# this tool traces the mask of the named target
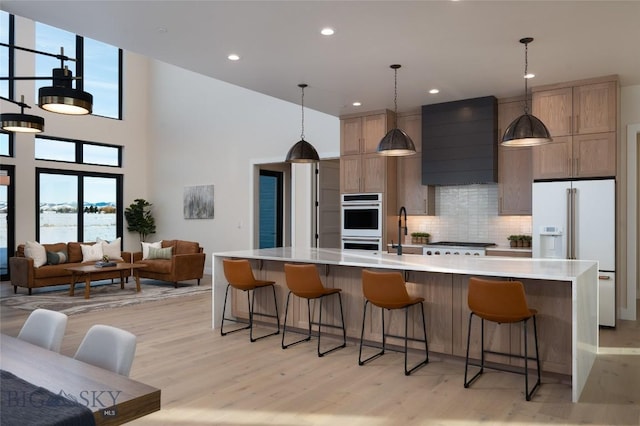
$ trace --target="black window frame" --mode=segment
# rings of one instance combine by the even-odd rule
[[[76,241],[83,242],[84,228],[84,212],[82,207],[84,203],[84,177],[94,177],[116,179],[116,238],[121,238],[122,241],[124,227],[124,193],[124,174],[118,174],[75,170],[57,169],[36,167],[35,172],[36,224],[36,241],[40,241],[40,174],[52,174],[76,176],[78,180],[77,191],[78,191],[77,198],[78,205],[77,218],[77,232]]]
[[[35,150],[34,153],[34,159],[38,161],[51,161],[60,163],[75,164],[79,164],[104,167],[121,168],[123,167],[123,146],[109,144],[98,142],[50,136],[47,135],[37,134],[34,139],[43,139],[47,140],[67,142],[75,144],[75,160],[73,161],[57,160],[35,157]],[[118,154],[117,165],[84,162],[83,155],[83,145],[103,146],[104,147],[114,148],[118,150]]]

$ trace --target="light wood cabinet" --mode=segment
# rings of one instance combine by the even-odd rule
[[[577,135],[599,133],[612,132],[616,132],[616,113],[617,85],[615,81],[606,82],[577,86],[573,88],[573,100],[574,122],[573,134]]]
[[[341,155],[349,155],[371,153],[375,153],[378,145],[380,141],[393,124],[393,117],[391,111],[379,111],[370,114],[359,116],[355,116],[341,117]]]
[[[618,84],[616,76],[571,83],[544,88],[535,88],[533,95],[533,114],[544,122],[554,139],[552,143],[533,148],[533,179],[548,179],[578,177],[616,176],[617,96]]]
[[[530,215],[532,211],[532,183],[533,179],[532,158],[532,152],[530,147],[512,147],[502,146],[498,141],[498,177],[499,197],[498,214],[503,215]],[[499,101],[498,106],[498,134],[500,139],[511,122],[524,113],[524,100],[520,99]]]
[[[394,174],[396,158],[382,156],[376,153],[377,146],[388,130],[393,124],[393,112],[384,110],[356,116],[349,116],[341,117],[341,157],[340,161],[341,175],[341,193],[386,192],[390,169],[392,163]],[[394,190],[396,178],[392,176]]]
[[[394,228],[391,224],[391,218],[396,214],[397,200],[396,190],[397,174],[397,157],[381,156],[376,152],[378,144],[388,131],[394,125],[393,112],[385,110],[340,117],[341,123],[340,193],[381,193],[383,202],[383,215],[385,219],[383,225],[383,245],[392,239]]]
[[[422,155],[421,151],[422,143],[422,115],[420,110],[419,112],[407,115],[398,116],[398,127],[407,133],[414,143],[417,153],[411,156],[401,157],[398,158],[397,204],[398,209],[403,205],[406,209],[408,215],[435,215],[435,186],[422,185]]]

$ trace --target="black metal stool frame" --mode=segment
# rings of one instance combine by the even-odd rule
[[[339,292],[326,294],[313,299],[320,299],[318,329],[318,336],[317,353],[319,357],[323,357],[324,355],[346,346],[346,333],[341,296]],[[335,293],[338,297],[340,308],[342,327],[322,323],[322,307],[324,297],[331,295]],[[323,324],[325,327],[338,328],[342,329],[343,335],[343,343],[325,351],[321,351],[321,328]],[[289,347],[303,342],[310,341],[312,334],[312,324],[310,298],[307,298],[308,312],[308,333],[305,338],[286,344],[285,343],[286,326],[289,302],[292,291],[288,292],[285,308],[285,315],[283,327],[282,342],[282,349],[286,349]],[[293,333],[302,334],[295,332]]]
[[[525,366],[523,371],[514,370],[492,365],[486,367],[490,369],[525,375],[525,398],[529,402],[541,383],[540,367],[536,319],[535,315],[532,316],[533,320],[536,357],[528,357],[527,328],[527,322],[529,318],[522,320],[524,332],[524,356],[507,353],[494,351],[488,351],[484,349],[484,318],[481,318],[481,364],[469,363],[469,352],[471,329],[473,312],[471,312],[469,318],[465,367],[464,387],[467,388],[484,372],[485,364],[485,353],[489,353],[514,357],[524,359]],[[529,381],[528,360],[535,360],[537,368],[537,381],[531,390],[529,390]],[[471,379],[467,380],[468,374],[468,367],[469,365],[481,368]]]
[[[404,306],[405,316],[404,352],[404,370],[406,377],[419,368],[425,365],[429,362],[429,354],[426,330],[426,324],[423,301]],[[382,324],[382,344],[381,351],[374,354],[363,360],[362,359],[362,346],[374,347],[378,347],[370,345],[363,345],[367,307],[369,303],[369,300],[365,300],[363,318],[360,341],[359,356],[358,362],[360,366],[384,354],[386,349],[386,336],[388,335],[385,331],[385,327],[384,314],[385,308],[381,308]],[[412,338],[408,338],[408,308],[415,305],[416,306],[420,305],[422,317],[424,340]],[[408,359],[408,340],[426,343],[425,344],[426,358],[409,369],[407,365]]]
[[[228,284],[226,288],[224,305],[223,306],[222,320],[220,330],[222,336],[243,330],[250,329],[250,341],[254,342],[263,338],[279,334],[280,329],[279,324],[279,318],[276,294],[274,285],[257,287],[252,290],[241,290],[247,292],[247,299],[249,310],[249,319],[247,326],[238,328],[230,331],[224,332],[223,329],[225,320],[240,323],[246,323],[246,322],[232,318],[226,318],[225,315],[229,289],[232,285]],[[273,292],[273,297],[276,314],[275,315],[264,313],[254,312],[255,298],[255,291],[259,288],[265,288],[270,286]],[[253,316],[255,315],[272,318],[276,318],[276,331],[256,338],[253,337],[253,323],[254,325]],[[250,298],[249,293],[252,293]]]

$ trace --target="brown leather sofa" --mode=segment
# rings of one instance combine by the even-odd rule
[[[170,259],[142,259],[142,252],[136,252],[132,254],[134,264],[142,264],[147,267],[138,269],[140,278],[149,278],[164,281],[173,282],[176,289],[180,281],[197,279],[197,285],[200,285],[200,281],[203,276],[206,255],[202,247],[200,247],[198,242],[194,242],[181,240],[163,240],[161,244],[162,248],[172,247],[172,254]]]
[[[39,288],[49,286],[71,284],[72,273],[64,269],[69,267],[94,264],[96,262],[90,262],[82,263],[82,250],[79,242],[43,244],[46,250],[53,252],[65,251],[67,254],[67,262],[54,265],[47,264],[36,268],[33,259],[25,257],[24,248],[24,244],[20,244],[17,249],[15,257],[9,258],[10,278],[15,292],[17,292],[17,287],[24,287],[28,289],[28,294],[31,295],[33,288]],[[98,273],[91,274],[92,280],[115,279],[120,279],[120,271],[106,271]],[[128,252],[120,252],[124,262],[130,263],[132,255]],[[95,243],[81,243],[86,245],[90,245]]]

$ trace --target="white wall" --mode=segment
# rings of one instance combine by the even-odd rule
[[[252,248],[254,164],[282,162],[288,150],[300,137],[300,106],[264,95],[154,60],[150,69],[150,148],[148,152],[150,191],[148,200],[154,204],[157,232],[150,240],[179,238],[199,241],[208,255],[214,252]],[[339,118],[305,109],[305,135],[318,151],[321,157],[334,156],[339,150]],[[214,184],[215,218],[206,220],[187,220],[183,219],[182,202],[184,186]],[[307,96],[314,96],[312,83],[307,92]],[[299,216],[291,221],[300,221]]]

